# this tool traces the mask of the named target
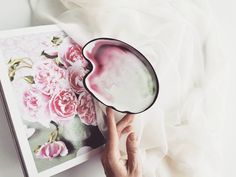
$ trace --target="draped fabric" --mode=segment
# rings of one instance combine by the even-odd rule
[[[143,165],[143,176],[148,177],[221,177],[221,146],[220,133],[222,120],[225,116],[225,94],[227,87],[225,78],[227,74],[227,59],[223,54],[218,37],[216,24],[206,0],[93,0],[63,0],[59,1],[47,0],[31,0],[34,17],[39,25],[51,21],[55,22],[75,40],[82,45],[95,37],[109,37],[119,39],[130,44],[143,53],[149,60],[153,66],[159,79],[160,87],[158,99],[152,107],[143,113],[136,115],[134,125],[139,141],[140,152]],[[98,120],[100,130],[106,135],[106,128],[105,119]],[[121,142],[121,150],[125,152],[124,139]],[[117,113],[117,121],[121,118],[121,114]],[[97,103],[97,107],[105,108],[101,104]]]

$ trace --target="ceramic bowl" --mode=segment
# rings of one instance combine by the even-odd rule
[[[115,109],[120,112],[129,113],[140,113],[148,109],[153,105],[157,98],[159,90],[159,85],[157,76],[152,66],[146,57],[133,47],[126,43],[119,40],[108,38],[98,38],[88,42],[83,48],[83,56],[88,60],[92,67],[89,73],[84,77],[84,83],[87,90],[98,100],[102,103]]]

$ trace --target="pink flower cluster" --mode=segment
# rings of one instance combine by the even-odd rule
[[[88,72],[86,68],[87,63],[81,54],[82,50],[80,46],[73,41],[73,40],[69,38],[65,38],[62,43],[58,47],[58,56],[62,65],[58,64],[55,60],[50,58],[44,57],[41,58],[40,61],[33,66],[34,73],[33,78],[34,78],[34,82],[29,89],[25,90],[23,94],[23,100],[24,106],[29,114],[34,117],[39,123],[42,118],[42,113],[48,113],[50,118],[58,123],[62,123],[71,119],[78,115],[83,123],[87,125],[97,125],[96,118],[94,103],[92,97],[86,90],[83,83],[83,79],[86,73]]]
[[[44,94],[48,96],[49,96],[57,92],[64,87],[67,87],[67,83],[66,78],[67,80],[66,72],[67,71],[63,69],[56,65],[54,61],[51,59],[44,59],[44,60],[39,62],[34,68],[35,76],[34,75],[34,80],[38,90]]]
[[[23,103],[27,110],[30,114],[30,116],[34,116],[33,117],[37,115],[38,110],[41,109],[44,104],[43,95],[34,87],[29,88],[31,89],[26,90],[23,94]]]
[[[56,157],[61,156],[66,156],[68,154],[68,150],[64,142],[60,141],[56,141],[54,142],[50,142],[46,143],[40,147],[36,153],[36,157],[39,158],[43,159],[47,159],[51,160]]]
[[[68,67],[72,65],[76,62],[82,63],[80,64],[84,66],[88,65],[87,64],[87,62],[84,58],[82,54],[82,47],[70,38],[65,38],[60,46],[60,50],[59,50],[58,54],[61,59],[62,62],[65,67]]]
[[[93,125],[96,126],[97,124],[95,117],[96,117],[96,114],[95,114],[93,102],[91,94],[90,94],[87,92],[82,92],[79,96],[78,100],[77,112],[80,117],[81,117],[81,121],[85,124],[89,125]]]

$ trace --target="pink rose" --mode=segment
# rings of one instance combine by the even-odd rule
[[[95,109],[94,103],[92,98],[91,94],[86,91],[79,93],[78,101],[77,112],[81,120],[81,122],[87,125],[91,125],[95,126],[97,125]]]
[[[49,143],[51,142],[49,142],[41,146],[39,150],[36,153],[36,157],[39,158],[44,159],[48,159],[50,160],[56,157],[61,156],[66,156],[68,154],[68,150],[64,142],[60,141],[56,141],[54,142]]]
[[[34,70],[35,72],[35,78],[34,78],[36,86],[42,93],[49,96],[53,94],[63,88],[68,88],[68,82],[66,78],[66,71],[58,66],[57,66],[53,60],[49,59],[46,59],[44,60],[35,66]]]
[[[68,120],[74,117],[76,113],[77,102],[77,98],[74,92],[70,89],[64,89],[59,92],[52,97],[49,104],[49,108],[53,116],[54,115],[58,121],[64,120]]]
[[[79,93],[85,90],[83,80],[84,77],[87,72],[84,67],[80,65],[81,64],[77,62],[72,65],[73,66],[68,67],[68,77],[69,83],[72,89],[77,93]]]
[[[64,39],[62,43],[59,47],[59,52],[58,54],[61,61],[65,67],[67,67],[71,66],[74,62],[78,61],[84,66],[86,66],[87,62],[84,58],[82,54],[82,47],[70,38],[68,37]]]
[[[50,119],[48,106],[49,98],[49,97],[41,93],[38,89],[34,87],[31,87],[27,89],[22,93],[23,110],[24,110],[22,118],[28,121],[33,122],[37,122],[46,127],[49,127],[51,119]]]
[[[47,101],[46,97],[39,92],[35,87],[32,87],[27,90],[23,92],[23,103],[26,110],[30,115],[31,116],[35,118],[42,109],[46,107],[46,101]]]

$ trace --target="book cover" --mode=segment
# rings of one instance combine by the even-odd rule
[[[82,55],[82,46],[77,43],[55,25],[35,27],[0,32],[0,65],[1,93],[5,103],[5,109],[8,116],[9,124],[16,142],[17,149],[21,160],[25,175],[26,176],[40,177],[51,176],[77,165],[87,160],[96,153],[99,153],[105,141],[97,126],[97,116],[103,116],[96,105],[96,101],[83,85],[83,78],[89,70],[89,65]]]

